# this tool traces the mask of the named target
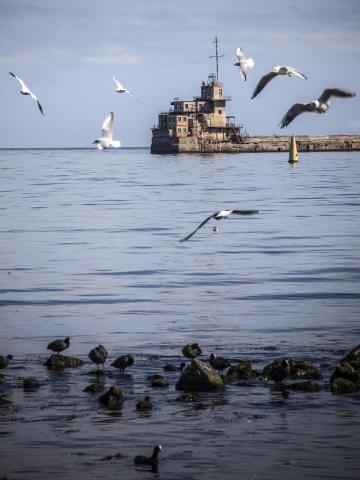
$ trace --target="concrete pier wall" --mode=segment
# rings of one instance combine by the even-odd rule
[[[290,147],[290,136],[248,136],[242,143],[218,142],[205,142],[193,137],[178,138],[164,137],[153,137],[151,148],[151,153],[214,153],[218,152],[229,153],[248,153],[271,152],[288,152]],[[344,135],[312,136],[300,135],[296,137],[298,151],[360,151],[360,135]]]

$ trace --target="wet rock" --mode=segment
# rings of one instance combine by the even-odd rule
[[[136,405],[136,410],[141,411],[149,411],[153,409],[153,406],[149,396],[147,396],[143,399],[145,400],[140,400]]]
[[[294,379],[317,379],[321,377],[320,371],[309,361],[299,360],[289,357],[283,357],[276,360],[270,364],[264,367],[262,375],[265,380],[273,379],[273,373],[282,365],[283,361],[287,359],[289,363],[290,367],[290,373],[289,378]]]
[[[62,370],[66,368],[74,368],[82,366],[84,362],[78,358],[66,356],[59,354],[52,354],[47,360],[44,365],[45,366],[52,370]]]
[[[110,407],[120,407],[123,403],[125,399],[124,398],[121,387],[119,386],[113,386],[108,389],[108,391],[101,396],[99,397],[99,401],[104,404]]]
[[[1,395],[0,396],[0,406],[6,406],[11,404],[12,402],[5,397],[7,396]]]
[[[244,361],[230,367],[227,373],[227,378],[228,376],[229,380],[236,379],[241,379],[248,380],[252,378],[253,376],[253,372],[252,368],[251,363],[250,361]]]
[[[352,393],[355,391],[360,390],[360,345],[358,345],[345,356],[336,367],[330,379],[331,389],[332,393]]]
[[[303,381],[305,382],[300,382],[292,383],[284,385],[284,384],[279,385],[279,384],[274,387],[277,389],[284,390],[288,390],[302,392],[317,392],[321,390],[322,390],[322,386],[318,383],[313,381]]]
[[[347,379],[338,377],[339,378],[335,378],[331,385],[331,392],[335,394],[346,394],[353,393],[357,392],[360,388],[360,383],[354,383]]]
[[[191,364],[187,365],[176,385],[176,389],[187,391],[207,391],[223,389],[224,387],[224,383],[222,379],[215,370],[196,358],[192,360]]]
[[[35,390],[39,388],[40,387],[40,383],[37,379],[30,377],[28,377],[23,380],[23,389],[26,390]]]
[[[89,384],[83,391],[87,393],[93,393],[91,394],[99,393],[103,391],[104,391],[105,387],[104,383],[100,382],[96,382],[92,384]]]
[[[153,387],[166,387],[170,384],[169,383],[163,376],[156,374],[151,377],[150,376],[152,388]]]
[[[88,372],[88,375],[95,375],[98,377],[113,377],[113,376],[112,372],[108,370],[102,369],[96,370],[98,369],[93,369]]]
[[[196,401],[199,399],[199,395],[195,393],[189,392],[187,392],[177,397],[176,401],[189,402]]]

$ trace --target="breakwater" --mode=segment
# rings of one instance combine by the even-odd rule
[[[259,136],[247,136],[240,143],[235,143],[228,141],[218,141],[189,137],[182,138],[176,137],[159,137],[153,138],[151,149],[151,153],[213,153],[217,152],[230,153],[248,153],[271,152],[285,152],[289,151],[290,141],[291,136]],[[360,135],[326,135],[320,136],[304,135],[300,135],[296,137],[298,151],[312,152],[321,151],[360,151]]]

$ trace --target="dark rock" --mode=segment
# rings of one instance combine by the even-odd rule
[[[253,373],[252,366],[250,361],[244,361],[230,367],[227,373],[228,378],[231,379],[241,379],[248,380],[252,378],[253,377]]]
[[[12,402],[5,397],[4,395],[0,395],[0,406],[6,406],[11,404]]]
[[[149,396],[147,396],[143,399],[145,400],[140,400],[136,405],[136,410],[141,411],[149,411],[153,409],[153,405],[152,404]]]
[[[151,383],[152,387],[166,387],[170,384],[169,383],[163,376],[156,374],[151,377]]]
[[[195,393],[189,392],[187,392],[177,397],[176,401],[189,402],[196,401],[199,399],[199,395]]]
[[[127,455],[121,453],[117,453],[117,454],[105,456],[105,457],[99,459],[99,461],[109,461],[123,459],[127,457]]]
[[[264,367],[262,375],[265,380],[273,379],[273,372],[281,366],[284,360],[288,360],[290,367],[290,373],[289,378],[294,379],[317,379],[321,377],[320,371],[310,362],[302,360],[297,360],[290,357],[283,357],[276,360],[270,364]]]
[[[62,370],[66,368],[76,368],[82,366],[84,362],[83,361],[79,359],[74,357],[64,356],[60,354],[52,354],[47,360],[44,365],[45,366],[52,370]]]
[[[105,387],[104,383],[100,382],[96,382],[92,384],[90,384],[82,391],[89,393],[99,393],[103,391],[104,391]]]
[[[224,387],[224,383],[222,379],[216,371],[196,358],[192,360],[191,364],[187,365],[176,385],[176,389],[187,391],[207,391],[223,389]]]
[[[344,394],[353,393],[359,390],[360,388],[360,383],[357,384],[348,380],[347,379],[338,377],[334,379],[333,383],[331,385],[331,392],[335,394]]]
[[[26,390],[34,390],[39,388],[40,387],[40,383],[37,379],[30,377],[23,379],[23,389]]]
[[[6,368],[11,360],[13,359],[13,356],[10,354],[6,356],[0,355],[0,369]]]
[[[310,392],[317,392],[321,390],[322,390],[322,386],[318,383],[313,381],[307,381],[303,382],[299,382],[288,384],[286,385],[286,389],[289,390],[293,391]]]
[[[360,390],[360,345],[358,345],[345,356],[336,367],[330,379],[331,389],[332,393],[352,393],[357,390]]]
[[[117,386],[111,386],[106,393],[99,397],[99,401],[104,404],[110,407],[119,407],[123,404],[124,400],[124,398],[121,387]]]

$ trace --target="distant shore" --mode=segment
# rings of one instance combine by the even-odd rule
[[[200,142],[198,138],[188,137],[182,138],[170,137],[158,138],[152,143],[151,150],[152,153],[210,153],[214,152],[235,153],[283,152],[289,151],[290,141],[291,137],[287,135],[279,136],[274,135],[270,136],[260,136],[249,136],[245,138],[239,143],[234,143],[223,141],[216,142],[203,140]],[[296,139],[298,151],[360,151],[360,135],[325,135],[321,136],[299,135]]]

